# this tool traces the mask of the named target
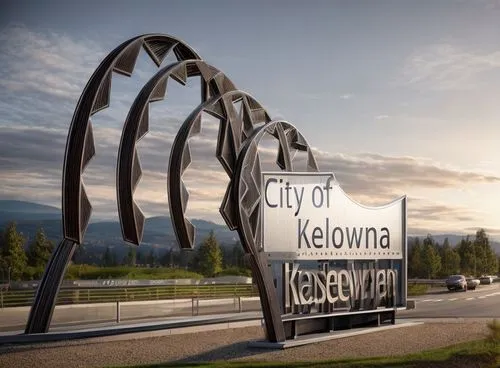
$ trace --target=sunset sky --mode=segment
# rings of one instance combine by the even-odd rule
[[[333,172],[343,189],[354,199],[366,205],[384,204],[404,194],[408,196],[408,225],[410,234],[471,233],[483,226],[492,237],[500,240],[500,1],[423,0],[419,1],[102,1],[3,1],[0,6],[0,198],[25,200],[61,207],[61,174],[66,138],[75,105],[89,77],[109,51],[122,42],[141,33],[164,33],[183,39],[210,64],[223,71],[238,87],[254,96],[276,118],[285,119],[295,125],[313,146],[321,171]],[[85,174],[85,182],[94,210],[92,220],[117,218],[115,183],[116,157],[123,123],[136,94],[157,69],[143,51],[130,78],[114,74],[110,107],[92,117],[97,152]],[[193,80],[185,87],[171,82],[166,100],[152,104],[150,133],[140,142],[139,149],[144,175],[135,195],[146,216],[167,215],[166,176],[171,142],[184,119],[199,103],[199,83]],[[196,139],[194,159],[187,182],[191,195],[189,216],[223,223],[218,210],[228,180],[214,156],[218,128],[208,119],[201,136]]]

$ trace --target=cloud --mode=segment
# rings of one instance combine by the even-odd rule
[[[96,42],[86,39],[76,40],[65,35],[53,33],[41,33],[30,30],[23,26],[8,26],[0,34],[0,63],[3,67],[0,71],[0,86],[11,92],[40,92],[64,99],[73,99],[77,98],[86,82],[95,68],[95,61],[101,59],[104,55],[104,50]]]
[[[375,120],[384,120],[389,118],[391,116],[387,115],[381,114],[383,115],[377,115],[375,118]]]
[[[461,90],[475,88],[479,86],[480,78],[487,72],[500,69],[500,51],[496,51],[479,53],[473,53],[449,44],[434,44],[415,51],[407,59],[401,75],[403,83],[418,88],[424,86],[433,90],[445,91],[446,90]]]
[[[347,100],[353,98],[353,94],[347,93],[345,94],[343,94],[338,97],[341,99]]]
[[[356,155],[347,155],[316,151],[316,155],[321,171],[334,171],[337,179],[347,193],[356,200],[367,205],[378,205],[386,203],[415,188],[460,188],[469,184],[500,182],[500,177],[474,172],[454,170],[426,160],[412,157],[398,157],[367,153]],[[61,129],[21,128],[7,127],[0,130],[1,183],[0,196],[6,198],[19,198],[60,205],[60,178],[67,132]],[[193,162],[186,172],[185,180],[191,195],[188,214],[195,217],[217,212],[228,183],[228,178],[215,156],[217,130],[213,128],[192,141]],[[103,218],[116,217],[115,169],[117,153],[121,132],[119,128],[95,127],[96,155],[85,172],[84,180],[96,216]],[[135,197],[148,215],[167,214],[166,186],[168,157],[175,133],[151,132],[140,143],[138,151],[143,168],[143,178],[138,187]],[[410,218],[426,219],[426,224],[442,220],[462,222],[473,221],[475,213],[461,208],[425,203],[415,199],[409,214]],[[276,150],[271,145],[260,150],[263,166],[275,168]],[[161,209],[161,213],[154,212]]]
[[[90,40],[71,38],[53,33],[37,33],[22,27],[13,27],[0,34],[0,61],[4,67],[0,73],[0,197],[27,200],[58,206],[61,201],[61,173],[68,129],[76,102],[88,78],[104,55],[104,47]],[[445,167],[436,162],[418,157],[390,156],[371,153],[352,155],[336,154],[315,150],[315,154],[322,171],[333,171],[345,191],[358,202],[369,205],[384,204],[408,192],[424,189],[455,189],[478,183],[499,183],[497,176]],[[140,57],[136,66],[138,73],[130,78],[113,77],[111,106],[92,117],[96,149],[96,155],[85,172],[84,180],[89,198],[94,208],[92,220],[117,218],[115,183],[116,161],[123,123],[132,102],[144,81],[156,71],[149,61]],[[166,192],[167,169],[171,145],[180,125],[188,114],[199,102],[199,87],[194,83],[188,84],[188,88],[170,82],[166,101],[152,103],[150,111],[150,132],[139,142],[138,151],[143,169],[143,177],[134,196],[147,216],[169,214]],[[202,134],[191,141],[193,161],[184,177],[190,192],[188,216],[223,222],[217,213],[228,182],[228,177],[215,157],[218,126],[214,120],[203,119]],[[452,227],[451,222],[470,225],[479,214],[467,209],[410,198],[411,208],[410,216],[411,226],[431,229],[436,225]],[[276,143],[260,146],[262,163],[265,168],[276,170]],[[299,154],[295,163],[299,169],[304,167],[304,156]],[[343,94],[340,99],[351,99],[353,94]]]
[[[409,188],[459,188],[471,183],[500,183],[500,177],[474,172],[456,170],[443,167],[438,164],[426,160],[408,156],[387,156],[371,153],[355,155],[332,154],[327,152],[318,152],[316,156],[322,170],[330,170],[334,172],[337,179],[347,192],[356,195],[368,196],[376,200],[384,199],[389,200],[395,196],[399,196],[407,192]]]

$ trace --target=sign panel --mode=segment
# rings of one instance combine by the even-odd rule
[[[349,198],[336,181],[332,173],[298,173],[268,172],[262,174],[262,240],[263,250],[271,259],[282,260],[328,260],[339,259],[348,260],[379,259],[392,260],[403,259],[406,235],[406,197],[402,197],[385,206],[369,207],[361,205]]]

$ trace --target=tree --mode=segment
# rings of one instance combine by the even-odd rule
[[[53,250],[53,244],[46,236],[43,229],[39,228],[36,234],[34,239],[31,243],[28,250],[28,265],[33,267],[40,268],[45,268]]]
[[[414,240],[413,246],[411,248],[409,256],[409,265],[408,265],[410,277],[414,277],[416,278],[420,277],[424,277],[423,267],[422,262],[422,250],[419,237]]]
[[[108,246],[103,256],[102,265],[106,267],[115,266],[116,264],[116,259],[114,254],[111,249],[112,248]]]
[[[8,225],[3,234],[2,250],[1,252],[10,280],[21,280],[25,268],[27,263],[27,257],[23,247],[25,240],[22,234],[18,233],[16,227],[15,223],[11,222]]]
[[[146,258],[146,264],[148,264],[152,266],[154,266],[156,262],[156,255],[154,249],[152,248],[149,252]]]
[[[462,239],[458,245],[457,250],[460,257],[460,273],[464,274],[477,276],[475,272],[476,265],[476,261],[474,249],[472,242],[468,236]]]
[[[213,231],[211,231],[209,235],[198,248],[196,256],[196,260],[197,268],[204,276],[209,277],[213,277],[222,271],[222,252],[220,247],[216,239]]]
[[[234,245],[232,251],[232,261],[234,266],[241,268],[245,268],[245,257],[244,259],[245,254],[242,246],[240,242],[238,240]]]
[[[136,247],[134,246],[129,246],[129,250],[124,260],[124,265],[130,266],[134,266],[136,265],[137,255]]]
[[[475,239],[473,243],[475,258],[476,262],[475,263],[476,274],[487,275],[495,273],[498,266],[497,263],[497,259],[495,254],[489,243],[488,237],[484,229],[479,229],[476,233]]]
[[[442,265],[441,270],[441,275],[445,276],[459,273],[460,267],[460,256],[457,250],[453,249],[450,245],[446,238],[441,249],[441,261]]]
[[[422,255],[421,257],[423,270],[425,272],[425,276],[430,279],[436,277],[441,268],[441,258],[438,253],[436,245],[430,234],[423,240]]]

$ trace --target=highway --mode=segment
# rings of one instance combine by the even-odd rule
[[[416,301],[416,308],[412,310],[398,311],[397,318],[409,319],[418,318],[500,318],[500,282],[489,285],[480,285],[475,291],[459,292],[449,292],[444,287],[434,289],[429,293],[422,296],[408,298]],[[189,316],[227,313],[260,311],[260,303],[258,298],[241,298],[241,305],[237,299],[211,300],[200,300],[199,305],[193,304],[192,299],[120,303],[120,317],[122,323],[136,323],[155,320],[159,321]],[[116,318],[117,314],[116,303],[101,303],[103,304],[57,306],[54,315],[52,329],[65,328],[84,328],[90,324],[116,325]],[[0,309],[0,332],[15,331],[24,329],[30,307]]]
[[[412,310],[401,311],[397,313],[397,317],[408,318],[451,318],[455,317],[460,318],[500,318],[500,282],[489,285],[479,285],[474,291],[470,290],[466,292],[450,292],[445,288],[440,288],[425,295],[416,297],[410,297],[408,298],[416,301],[416,308]]]

